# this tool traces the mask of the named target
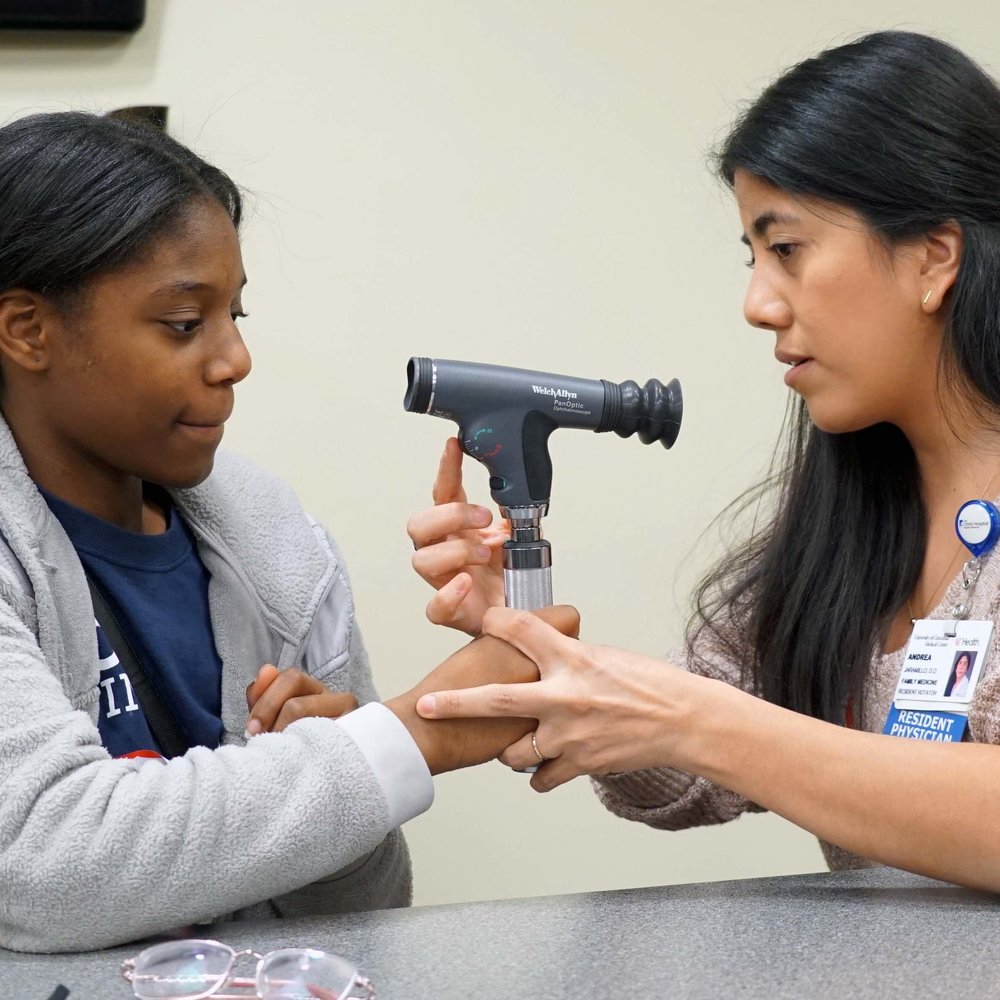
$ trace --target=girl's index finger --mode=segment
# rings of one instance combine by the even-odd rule
[[[456,501],[464,503],[468,500],[462,482],[462,465],[464,454],[457,438],[449,438],[446,442],[432,491],[433,503],[437,505]]]

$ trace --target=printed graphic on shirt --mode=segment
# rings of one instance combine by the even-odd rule
[[[157,744],[150,730],[127,673],[107,638],[99,622],[95,620],[100,666],[100,689],[98,726],[103,745],[114,758],[146,757],[162,759],[161,754],[156,750]]]

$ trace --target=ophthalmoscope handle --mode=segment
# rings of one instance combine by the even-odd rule
[[[507,541],[502,549],[505,603],[507,607],[528,610],[534,610],[552,605],[551,554],[550,542],[540,539],[530,541]]]

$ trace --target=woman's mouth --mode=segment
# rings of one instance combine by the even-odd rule
[[[811,367],[813,358],[802,358],[787,362],[790,366],[784,377],[784,382],[786,386],[793,387],[804,376],[806,371]]]

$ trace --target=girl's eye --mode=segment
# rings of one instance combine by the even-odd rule
[[[753,269],[755,265],[755,258],[752,254],[751,257],[744,263],[747,268]]]
[[[201,327],[203,321],[200,317],[187,320],[179,321],[164,321],[166,325],[179,334],[190,335],[194,333]]]
[[[246,318],[250,315],[240,310],[235,310],[237,311],[232,312],[231,317],[234,322],[238,321],[240,319]]]

